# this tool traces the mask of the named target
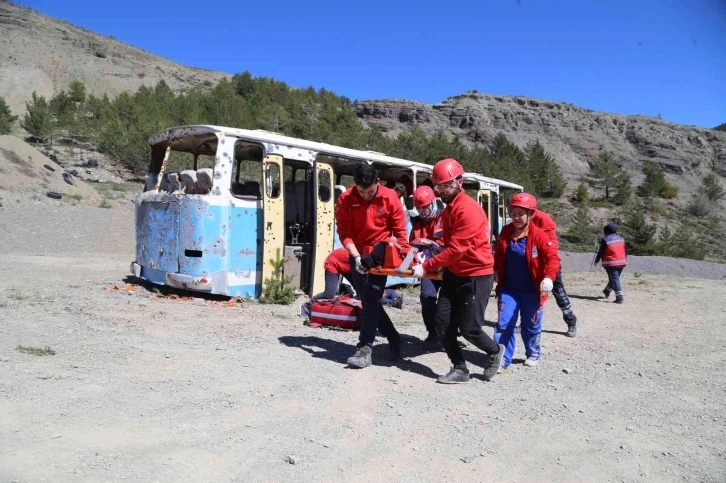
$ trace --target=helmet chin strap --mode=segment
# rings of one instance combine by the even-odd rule
[[[431,220],[434,214],[435,205],[435,201],[428,205],[429,209],[429,214],[425,217],[426,218],[422,217],[424,221],[428,221]]]

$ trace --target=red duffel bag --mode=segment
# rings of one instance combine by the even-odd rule
[[[322,299],[313,303],[311,307],[310,327],[329,326],[347,330],[359,330],[361,325],[362,306],[360,301],[345,295],[343,295],[335,299]]]

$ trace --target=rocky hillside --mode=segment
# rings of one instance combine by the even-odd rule
[[[565,175],[572,181],[588,171],[588,162],[594,161],[601,150],[613,151],[623,167],[634,173],[635,184],[643,178],[640,172],[643,161],[650,160],[660,165],[674,184],[685,194],[695,192],[705,174],[713,170],[726,177],[726,133],[713,130],[673,124],[659,119],[640,116],[624,116],[583,109],[570,104],[536,100],[532,98],[488,95],[473,91],[458,96],[450,97],[440,104],[430,105],[404,100],[370,100],[357,102],[355,107],[359,118],[367,125],[379,128],[391,136],[416,127],[428,133],[443,131],[459,137],[471,144],[490,142],[499,131],[522,147],[529,141],[538,140],[555,156]]]
[[[89,92],[99,95],[107,94],[113,96],[125,90],[134,91],[144,84],[151,86],[163,79],[173,90],[178,91],[205,84],[212,85],[228,75],[223,73],[184,66],[104,36],[11,4],[0,0],[0,97],[4,97],[15,114],[24,112],[24,102],[29,99],[33,90],[47,97],[67,87],[72,80],[82,80]]]

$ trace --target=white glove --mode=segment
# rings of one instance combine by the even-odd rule
[[[361,274],[365,274],[366,272],[365,268],[362,266],[361,261],[361,256],[357,256],[356,258],[355,256],[355,269]]]
[[[418,265],[414,265],[412,270],[413,272],[412,276],[416,278],[423,278],[426,272],[424,271],[423,266],[422,264],[416,264]]]
[[[552,291],[553,287],[553,283],[552,279],[548,278],[544,278],[540,286],[540,291],[545,293],[549,293]]]

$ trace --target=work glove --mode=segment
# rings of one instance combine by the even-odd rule
[[[355,269],[361,274],[365,274],[366,272],[365,268],[362,265],[362,260],[361,256],[357,256],[356,258],[355,256]]]
[[[412,276],[416,278],[423,278],[426,272],[425,271],[422,264],[418,264],[413,266],[412,271],[413,272]]]
[[[553,283],[552,279],[548,278],[544,278],[540,286],[540,291],[545,293],[549,293],[552,291],[553,287]]]

